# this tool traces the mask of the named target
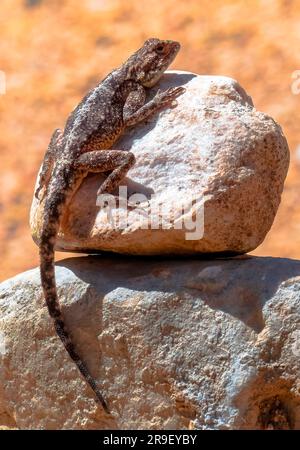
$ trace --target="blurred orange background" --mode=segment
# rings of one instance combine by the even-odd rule
[[[237,79],[253,99],[256,108],[269,114],[282,126],[291,150],[291,163],[280,208],[273,226],[264,242],[253,254],[300,258],[300,210],[298,203],[300,188],[300,95],[293,94],[291,89],[293,72],[300,68],[299,53],[300,31],[300,0],[209,1],[189,0],[182,1],[162,0],[83,0],[79,2],[72,0],[1,0],[0,28],[1,32],[0,53],[0,69],[6,75],[6,93],[0,96],[1,129],[0,138],[0,256],[0,281],[38,264],[38,250],[31,238],[28,223],[29,211],[37,172],[52,132],[57,127],[62,127],[68,115],[85,93],[114,68],[119,65],[149,37],[169,38],[181,41],[182,49],[172,67],[202,74],[226,75]],[[65,258],[66,254],[59,253],[57,258]]]

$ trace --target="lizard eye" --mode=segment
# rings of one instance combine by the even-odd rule
[[[159,44],[156,48],[156,52],[159,53],[159,54],[164,52],[164,46],[161,44]]]

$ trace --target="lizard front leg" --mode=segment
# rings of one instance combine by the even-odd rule
[[[144,98],[141,93],[141,89],[136,90],[130,93],[125,103],[123,111],[123,120],[125,126],[132,126],[144,120],[157,111],[166,106],[170,106],[175,99],[179,96],[185,92],[185,88],[181,87],[174,87],[162,92],[158,91],[153,99],[148,102],[144,104]],[[144,90],[141,85],[140,88]]]
[[[126,175],[128,171],[135,163],[135,156],[130,152],[119,150],[102,150],[98,151],[93,151],[82,154],[74,163],[74,168],[86,172],[94,172],[98,173],[112,171],[100,187],[97,193],[97,197],[105,192],[109,193],[119,186],[121,181]]]
[[[52,135],[51,139],[46,152],[44,158],[41,170],[39,177],[39,183],[35,193],[35,196],[37,199],[42,188],[48,185],[52,172],[55,159],[57,153],[59,140],[62,135],[62,131],[60,129],[56,129]]]

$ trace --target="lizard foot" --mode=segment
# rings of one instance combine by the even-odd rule
[[[166,106],[172,104],[176,98],[183,94],[185,92],[185,88],[183,87],[172,87],[164,91],[158,91],[154,98],[160,106]]]

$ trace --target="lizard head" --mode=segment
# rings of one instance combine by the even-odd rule
[[[180,44],[178,42],[169,40],[162,40],[154,38],[150,39],[146,40],[143,46],[129,58],[128,62],[131,69],[130,72],[130,78],[134,79],[140,83],[145,87],[153,87],[165,71],[175,58],[180,48]]]

